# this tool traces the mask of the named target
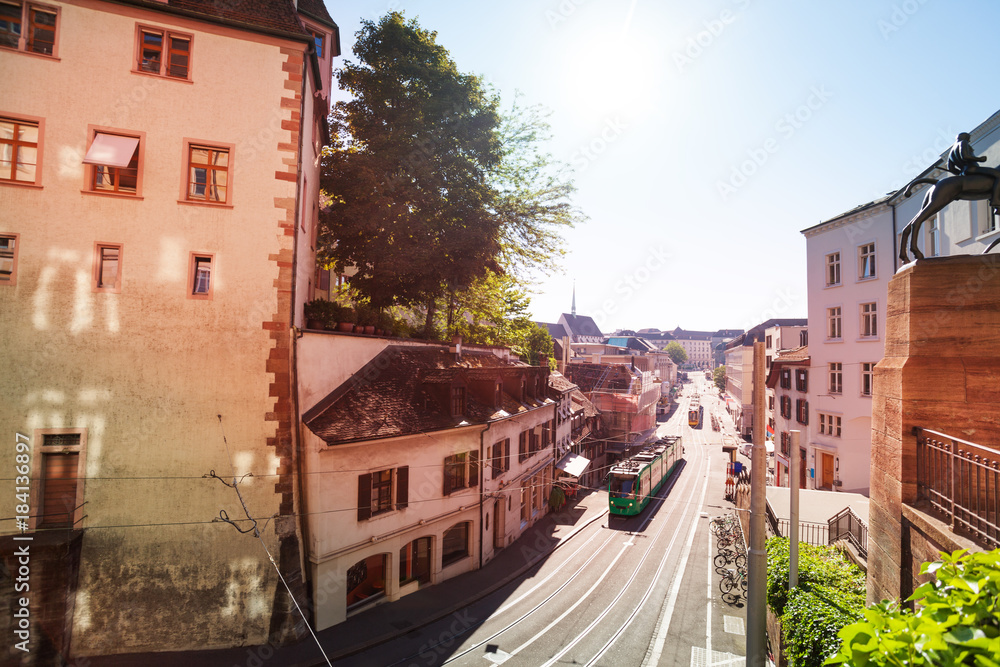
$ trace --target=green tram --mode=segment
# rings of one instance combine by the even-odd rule
[[[639,515],[673,471],[683,454],[683,446],[681,436],[665,436],[628,459],[614,465],[609,474],[609,510],[611,514],[629,516]]]

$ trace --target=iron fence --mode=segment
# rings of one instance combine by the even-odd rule
[[[968,533],[994,547],[1000,546],[1000,490],[1000,452],[932,430],[915,427],[918,497],[926,500],[949,520],[953,531]]]
[[[856,548],[861,557],[867,560],[868,529],[864,522],[848,507],[837,514],[828,521],[828,527],[829,543],[832,544],[841,539],[846,539]]]

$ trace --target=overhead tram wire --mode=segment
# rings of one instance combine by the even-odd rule
[[[235,467],[225,434],[224,427],[221,414],[217,414],[226,450],[233,472],[233,482],[231,486],[235,490],[246,515],[253,524],[252,530],[275,570],[281,582],[300,615],[328,666],[332,667],[332,664],[311,626],[310,622],[304,613],[267,547],[256,521],[250,514],[242,495],[239,491]],[[220,510],[220,520],[231,524],[241,533],[250,532],[250,529],[243,531],[232,521],[226,516],[224,510]]]

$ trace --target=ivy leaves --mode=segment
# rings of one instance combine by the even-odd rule
[[[921,574],[933,574],[934,578],[919,586],[908,599],[920,605],[916,613],[900,608],[897,603],[884,601],[865,609],[863,621],[846,626],[839,633],[842,643],[839,653],[824,664],[844,664],[862,667],[890,665],[912,665],[1000,667],[1000,549],[989,552],[968,553],[964,550],[941,554],[941,560],[921,565]]]

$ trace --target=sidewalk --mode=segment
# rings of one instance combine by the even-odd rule
[[[395,602],[382,604],[351,617],[344,622],[316,633],[328,657],[333,661],[412,632],[443,618],[499,589],[521,576],[588,525],[603,518],[608,512],[607,492],[591,491],[556,512],[550,512],[482,568],[457,576],[404,597]],[[124,667],[140,664],[144,667],[165,667],[169,666],[202,667],[256,666],[311,667],[325,664],[319,649],[309,635],[294,645],[279,647],[267,645],[227,649],[183,652],[128,654],[77,659],[77,663],[91,667]]]

